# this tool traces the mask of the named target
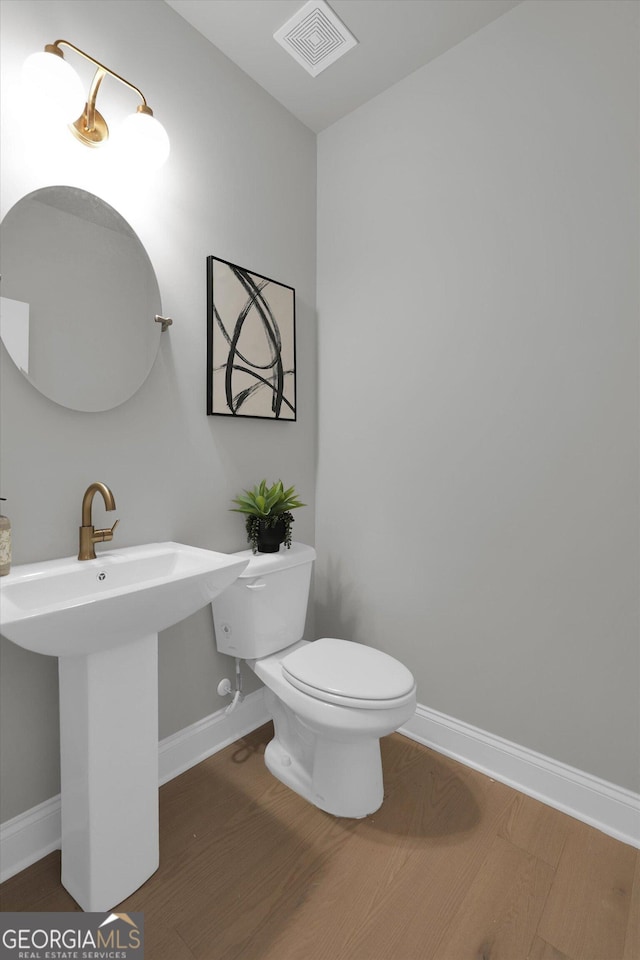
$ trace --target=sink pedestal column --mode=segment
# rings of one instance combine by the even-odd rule
[[[85,911],[107,911],[128,897],[159,867],[158,803],[158,710],[157,633],[87,656],[60,657],[59,662],[60,696],[62,844],[62,884]]]

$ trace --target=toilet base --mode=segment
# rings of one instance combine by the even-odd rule
[[[334,816],[360,819],[376,811],[383,802],[383,780],[379,739],[360,735],[351,740],[335,740],[313,731],[267,689],[265,693],[268,707],[274,721],[275,737],[267,746],[265,753],[265,765],[274,776],[309,802]]]

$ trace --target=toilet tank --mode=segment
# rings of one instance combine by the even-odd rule
[[[290,549],[283,548],[275,554],[252,554],[250,550],[240,552],[233,556],[250,558],[249,564],[233,584],[220,593],[212,603],[213,616],[217,648],[220,652],[243,659],[257,659],[284,649],[302,638],[305,624],[312,566],[316,553],[312,547],[294,542]]]

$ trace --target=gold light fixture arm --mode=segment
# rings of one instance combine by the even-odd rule
[[[55,52],[59,55],[63,55],[59,48],[61,44],[68,47],[103,71],[116,79],[138,94],[142,101],[144,107],[149,109],[145,98],[140,89],[110,69],[70,42],[63,39],[58,39],[51,45],[47,45],[44,49],[48,52]]]
[[[66,46],[85,59],[95,65],[96,71],[92,80],[83,114],[69,127],[77,138],[87,145],[92,146],[98,146],[108,138],[108,128],[106,122],[95,106],[101,83],[107,74],[129,88],[139,96],[142,102],[137,108],[139,112],[153,116],[153,113],[140,89],[70,42],[63,39],[57,39],[54,43],[45,45],[45,51],[63,57],[61,45]]]
[[[83,115],[84,125],[84,129],[88,132],[95,130],[96,120],[96,101],[98,92],[102,81],[107,74],[103,68],[99,67],[96,71],[92,80],[88,95],[87,101]]]

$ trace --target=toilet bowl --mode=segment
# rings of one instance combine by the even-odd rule
[[[253,556],[249,550],[237,555],[250,559],[240,578],[212,602],[217,647],[220,651],[245,660],[265,685],[265,702],[274,722],[274,737],[265,750],[265,763],[273,775],[317,807],[337,816],[361,818],[377,810],[383,801],[383,781],[379,739],[397,729],[415,713],[416,684],[409,670],[396,659],[371,647],[338,638],[323,638],[311,642],[302,640],[312,565],[316,554],[312,547],[294,543],[290,550],[275,554]]]

